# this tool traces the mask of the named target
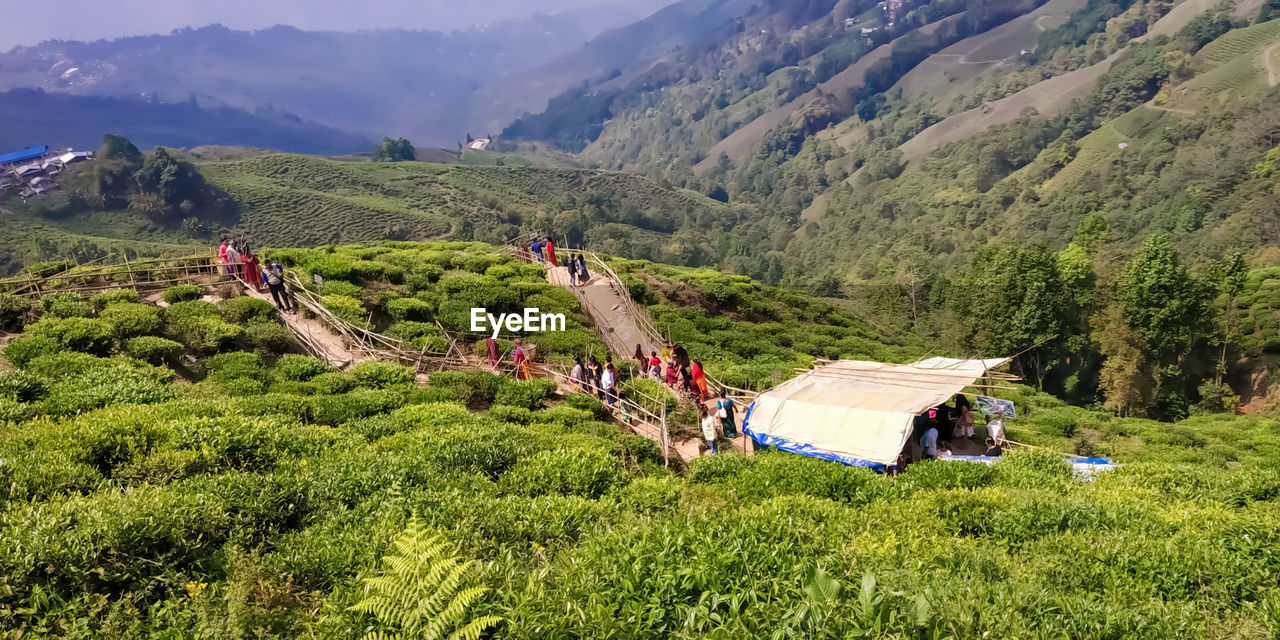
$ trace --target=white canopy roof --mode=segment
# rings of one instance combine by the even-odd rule
[[[784,382],[755,399],[743,428],[758,441],[798,453],[865,466],[893,464],[911,434],[913,418],[929,408],[942,404],[984,375],[988,370],[1008,362],[1009,358],[966,360],[934,357],[908,365],[860,361],[835,361]]]

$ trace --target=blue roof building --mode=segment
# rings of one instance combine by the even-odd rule
[[[10,153],[0,155],[0,165],[13,164],[19,163],[45,156],[50,152],[50,148],[47,144],[43,146],[33,147]]]

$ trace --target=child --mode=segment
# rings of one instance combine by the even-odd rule
[[[709,450],[713,454],[718,453],[716,442],[717,436],[716,420],[707,410],[705,406],[700,405],[699,409],[703,434]]]

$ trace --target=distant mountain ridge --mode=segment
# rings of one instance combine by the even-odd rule
[[[469,107],[476,91],[575,49],[602,29],[642,16],[667,0],[606,3],[589,11],[563,12],[461,32],[386,30],[345,33],[301,30],[284,25],[253,31],[232,30],[220,25],[182,29],[169,34],[83,42],[52,41],[13,49],[0,56],[0,90],[33,89],[79,96],[102,96],[171,104],[197,102],[202,106],[286,112],[321,125],[375,139],[385,135],[408,137],[419,145],[450,146],[465,136]]]
[[[227,107],[205,108],[195,102],[164,104],[129,98],[69,95],[28,89],[16,89],[0,93],[0,118],[7,126],[0,128],[0,148],[12,149],[34,144],[49,144],[59,148],[93,149],[99,145],[104,131],[126,136],[144,149],[157,146],[190,147],[205,145],[255,146],[286,151],[327,155],[367,152],[374,142],[370,137],[345,132],[301,119],[293,114],[267,109],[259,109],[253,112]]]

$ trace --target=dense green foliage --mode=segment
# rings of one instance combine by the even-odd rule
[[[416,151],[410,142],[404,138],[392,139],[385,137],[380,143],[374,147],[372,153],[372,161],[377,162],[399,162],[416,160]]]
[[[28,331],[4,352],[18,369],[0,373],[0,616],[4,628],[37,637],[361,637],[370,632],[407,635],[428,620],[501,638],[584,637],[1008,637],[1268,637],[1280,624],[1280,570],[1273,550],[1280,542],[1280,421],[1262,417],[1202,416],[1171,424],[1089,411],[1023,387],[1004,395],[1019,407],[1008,437],[1052,450],[1112,457],[1123,465],[1088,482],[1076,481],[1059,454],[1015,451],[991,467],[961,462],[923,462],[894,477],[779,452],[704,457],[679,477],[667,471],[653,442],[603,421],[600,401],[582,394],[559,398],[551,380],[522,381],[477,370],[435,372],[422,387],[407,366],[369,361],[342,372],[313,357],[267,353],[235,340],[214,353],[160,337],[213,323],[246,331],[274,317],[254,299],[178,300],[159,313],[126,290],[98,297],[81,309],[74,295],[47,296]],[[725,274],[614,259],[632,295],[651,305],[656,321],[713,372],[743,383],[768,384],[774,371],[805,365],[815,356],[912,360],[923,345],[887,336],[831,303]],[[517,263],[475,243],[394,244],[277,251],[280,258],[382,316],[391,301],[412,298],[429,304],[397,307],[375,323],[444,322],[450,300],[502,303],[502,290],[528,288],[527,297],[560,300],[534,267]],[[1154,242],[1142,253],[1153,295],[1168,297],[1182,276],[1166,244]],[[1227,264],[1218,271],[1239,306],[1271,289],[1270,271],[1237,277]],[[1045,253],[1025,250],[998,257],[1014,271],[1051,268]],[[987,302],[1018,320],[1028,291]],[[1009,274],[993,267],[973,275],[999,282]]]

